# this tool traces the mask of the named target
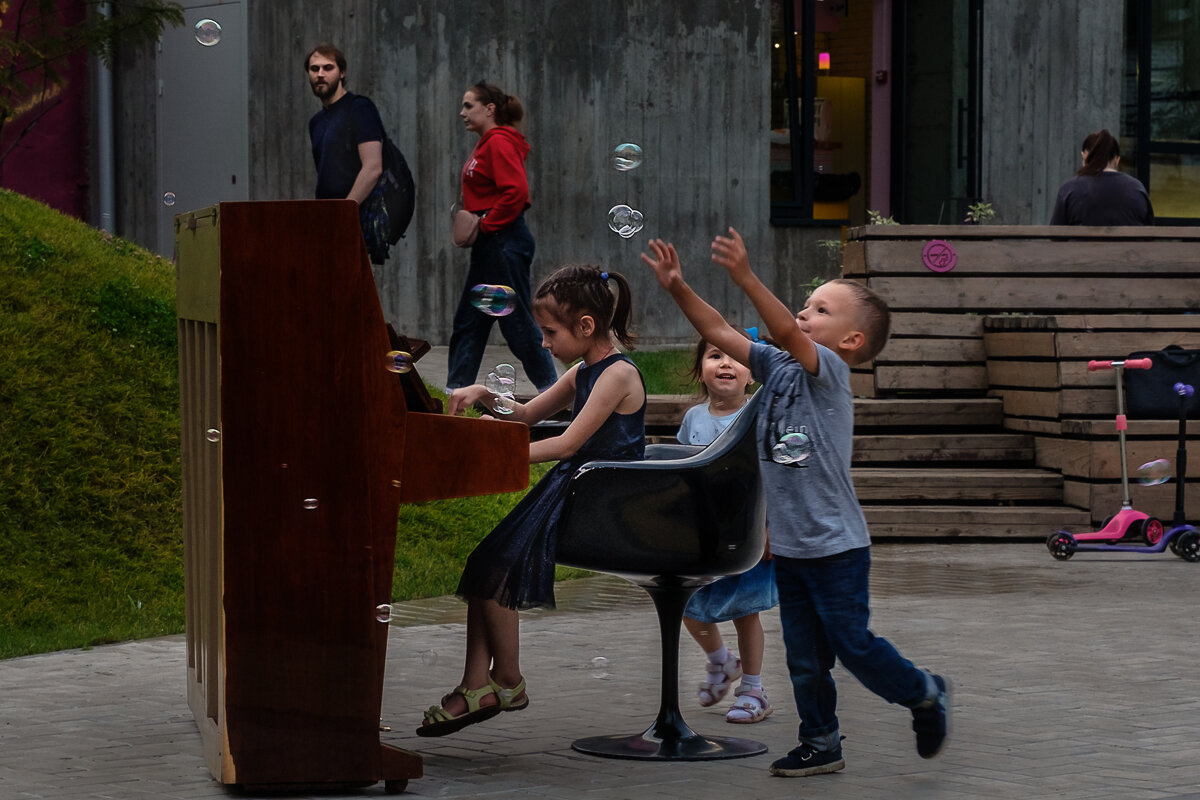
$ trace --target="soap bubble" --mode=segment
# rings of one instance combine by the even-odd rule
[[[436,666],[438,662],[438,655],[437,651],[431,649],[429,650],[422,650],[419,654],[423,666],[428,668]]]
[[[784,464],[790,464],[805,460],[811,452],[811,442],[808,436],[801,432],[791,432],[782,436],[772,449],[772,459],[775,463]]]
[[[216,45],[221,39],[222,29],[219,23],[211,19],[203,19],[195,24],[194,29],[195,40],[203,46],[210,47]]]
[[[317,498],[305,498],[303,501],[303,508],[307,510],[313,510],[317,509],[319,504]]]
[[[393,615],[393,610],[390,604],[385,603],[376,606],[375,613],[375,619],[380,623],[389,624]]]
[[[504,415],[509,415],[515,412],[514,398],[510,395],[499,395],[495,397],[492,406],[492,410],[496,413]]]
[[[479,284],[471,288],[470,301],[475,308],[488,315],[497,317],[509,315],[515,309],[516,299],[515,291],[511,287],[500,285]]]
[[[163,194],[163,204],[169,207],[175,205],[177,199],[175,193],[168,191]]]
[[[497,413],[505,415],[514,413],[515,368],[509,364],[500,364],[485,378],[485,388],[495,396],[492,403],[492,410]]]
[[[219,429],[214,428],[210,428],[206,430],[205,436],[208,442],[216,443],[220,441],[221,433]]]
[[[386,367],[388,371],[400,374],[411,372],[413,366],[411,354],[405,351],[393,350],[386,353]]]
[[[614,169],[621,172],[631,171],[641,166],[643,161],[643,151],[639,145],[632,143],[623,143],[616,146],[611,155],[611,161]]]
[[[1156,459],[1145,463],[1138,467],[1138,479],[1141,484],[1147,486],[1159,485],[1168,482],[1170,478],[1171,463],[1165,459]]]
[[[598,656],[591,659],[589,666],[592,677],[599,679],[608,678],[609,663],[608,659],[602,656]]]
[[[642,213],[624,204],[620,204],[611,208],[608,213],[608,222],[610,229],[617,233],[624,238],[630,238],[643,228],[644,218]]]

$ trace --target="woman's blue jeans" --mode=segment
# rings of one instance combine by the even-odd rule
[[[481,232],[471,249],[470,264],[466,282],[455,313],[449,349],[447,389],[475,384],[492,325],[497,322],[510,349],[520,361],[526,374],[540,392],[555,384],[557,375],[551,355],[541,347],[542,334],[531,312],[530,270],[536,244],[521,214],[510,226],[491,234]],[[489,316],[471,304],[471,288],[479,284],[511,286],[516,296],[515,307],[509,315],[498,317]]]
[[[887,640],[876,636],[868,629],[870,548],[865,547],[822,558],[800,559],[774,556],[780,603],[780,614],[788,666],[799,719],[799,740],[822,750],[836,749],[839,742],[835,683],[830,673],[836,657],[864,686],[887,701],[912,708],[927,700],[930,684],[925,673],[900,654]]]

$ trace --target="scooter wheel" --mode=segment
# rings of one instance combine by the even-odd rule
[[[1076,550],[1076,543],[1074,537],[1067,533],[1063,532],[1057,532],[1049,536],[1046,542],[1047,547],[1053,557],[1058,560],[1068,560],[1073,556]]]
[[[1140,522],[1140,537],[1145,544],[1152,546],[1157,545],[1161,540],[1164,534],[1164,527],[1161,521],[1151,516]]]
[[[1189,562],[1196,562],[1200,561],[1200,531],[1193,530],[1189,530],[1174,538],[1177,542],[1176,553],[1178,556]]]

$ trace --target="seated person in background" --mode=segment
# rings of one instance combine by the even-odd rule
[[[1059,191],[1050,223],[1054,225],[1119,226],[1154,225],[1154,216],[1147,190],[1138,179],[1117,170],[1120,159],[1119,143],[1108,131],[1103,129],[1087,135],[1082,145],[1082,165],[1074,178],[1063,184]]]

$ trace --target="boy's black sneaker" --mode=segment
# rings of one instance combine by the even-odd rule
[[[786,755],[772,763],[769,774],[785,777],[800,777],[835,772],[844,768],[845,764],[840,746],[831,751],[818,751],[807,743],[802,743]]]
[[[949,704],[949,684],[942,676],[934,675],[932,677],[938,689],[938,695],[924,706],[912,709],[914,729],[918,754],[923,758],[933,758],[942,750],[948,733],[950,709]]]

